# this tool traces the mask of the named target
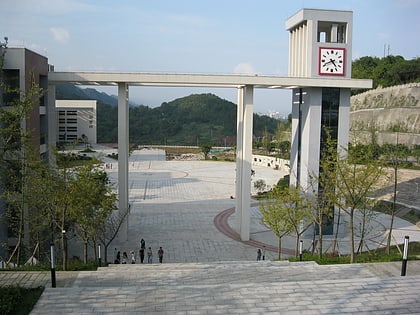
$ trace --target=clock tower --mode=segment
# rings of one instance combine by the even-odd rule
[[[320,166],[321,151],[324,153],[328,134],[338,142],[337,150],[348,147],[350,96],[351,79],[352,41],[352,11],[345,11],[310,9],[302,9],[286,21],[286,29],[290,32],[289,53],[289,77],[304,78],[311,82],[317,82],[316,86],[293,87],[292,104],[292,133],[290,167],[290,185],[300,187],[309,193],[315,192],[322,199],[322,188],[313,186],[313,178],[318,177],[321,171]],[[333,207],[331,207],[332,215],[326,216],[324,230],[325,235],[332,233],[334,228]]]
[[[345,78],[351,78],[352,44],[352,25],[353,13],[349,11],[326,10],[312,9],[302,9],[286,21],[286,29],[290,32],[289,47],[289,77],[307,77],[311,78],[337,76]]]

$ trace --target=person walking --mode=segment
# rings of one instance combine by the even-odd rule
[[[262,259],[264,262],[265,258],[266,248],[267,247],[263,246],[262,255]]]
[[[128,256],[126,252],[124,250],[122,260],[122,264],[127,264]]]
[[[162,263],[163,259],[163,257],[164,251],[162,247],[160,247],[158,251],[159,264],[160,263]]]
[[[148,262],[150,264],[152,264],[153,260],[153,255],[151,247],[149,247],[147,252]]]
[[[145,253],[145,249],[144,248],[140,248],[139,253],[140,259],[140,263],[143,264],[144,262]]]
[[[120,264],[121,262],[121,255],[120,251],[118,251],[114,262],[116,264]]]
[[[258,249],[257,252],[257,261],[260,261],[261,259],[262,254],[261,249]]]
[[[132,250],[130,251],[131,257],[131,264],[135,264],[136,263],[135,258],[135,254],[134,250]]]

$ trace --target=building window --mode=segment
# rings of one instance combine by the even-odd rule
[[[77,132],[77,127],[75,127],[67,126],[67,132]]]

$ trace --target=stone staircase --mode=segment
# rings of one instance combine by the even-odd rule
[[[31,314],[58,314],[223,314],[409,314],[420,313],[420,276],[380,278],[363,264],[322,266],[309,262],[296,263],[263,261],[259,262],[234,262],[205,263],[113,265],[89,272],[80,272],[72,287],[68,288],[47,288]]]

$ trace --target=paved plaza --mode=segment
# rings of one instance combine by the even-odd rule
[[[420,261],[409,262],[406,277],[400,277],[401,263],[364,264],[321,266],[311,262],[295,263],[272,261],[276,256],[277,239],[260,221],[261,216],[255,203],[251,211],[251,241],[240,242],[235,231],[234,201],[235,189],[235,163],[208,161],[165,161],[164,151],[142,150],[131,153],[129,179],[131,211],[128,223],[128,232],[123,230],[112,245],[107,258],[108,262],[114,260],[115,251],[138,252],[140,239],[144,237],[147,247],[151,247],[154,253],[153,264],[140,264],[130,265],[115,265],[90,272],[57,273],[57,288],[49,288],[49,273],[36,272],[16,274],[14,279],[0,271],[0,281],[19,283],[29,286],[42,285],[47,287],[32,314],[242,314],[420,314]],[[374,231],[369,237],[368,246],[377,246],[386,234],[387,216],[377,215],[373,223]],[[271,187],[285,174],[269,168],[254,166],[255,174],[252,180],[263,179]],[[419,240],[419,229],[398,218],[396,226],[395,240],[409,234],[411,240]],[[289,237],[283,241],[282,258],[293,254],[295,239]],[[105,162],[114,164],[106,170],[114,181],[117,177],[117,165],[115,161],[106,158]],[[266,245],[266,261],[256,262],[256,250]],[[165,251],[162,265],[157,263],[157,250],[161,245]],[[343,233],[339,251],[346,252],[347,236]],[[305,249],[310,247],[310,239],[305,239]]]
[[[138,250],[140,239],[145,238],[147,247],[151,246],[155,252],[162,245],[165,249],[165,262],[202,262],[236,260],[255,260],[257,248],[265,245],[269,249],[266,254],[268,260],[277,257],[277,238],[265,225],[261,224],[261,216],[257,202],[254,202],[251,211],[250,243],[237,242],[239,237],[234,237],[236,222],[234,211],[235,200],[230,198],[235,196],[235,163],[208,161],[165,161],[165,151],[146,150],[136,151],[130,156],[129,185],[129,194],[132,207],[129,220],[128,234],[121,233],[118,240],[112,246],[114,250],[125,251]],[[365,248],[372,249],[385,244],[390,220],[389,216],[377,213],[371,219],[366,237]],[[420,241],[420,231],[416,226],[396,217],[394,224],[393,243],[402,243],[407,234],[411,241]],[[256,193],[252,183],[262,178],[269,187],[276,184],[287,172],[254,165],[255,174],[252,179],[251,185],[252,193]],[[350,237],[348,231],[340,231],[337,249],[341,254],[349,254]],[[296,238],[287,236],[282,239],[282,252],[283,258],[294,254]],[[312,235],[303,238],[305,249],[311,250]],[[324,236],[324,248],[329,249],[332,245],[332,237]],[[108,175],[116,181],[117,173],[116,163]],[[420,194],[415,201],[410,194],[406,201],[420,204]],[[349,218],[342,212],[342,226],[348,225]],[[216,219],[225,213],[229,213],[221,220]],[[356,217],[355,226],[359,226],[360,220]],[[108,257],[108,261],[113,261],[113,257]]]

